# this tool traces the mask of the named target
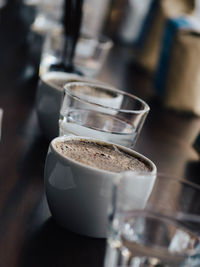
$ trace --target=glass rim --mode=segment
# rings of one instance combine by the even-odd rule
[[[139,214],[145,216],[145,215],[151,217],[159,217],[160,220],[170,220],[176,221],[177,219],[177,223],[185,222],[200,223],[200,214],[196,214],[187,212],[176,211],[178,212],[170,211],[172,212],[167,211],[167,209],[161,211],[156,209],[154,205],[149,204],[143,209],[133,209],[135,210],[131,211],[131,214],[135,214],[136,216]],[[126,210],[126,214],[128,213]]]
[[[134,95],[118,89],[112,86],[93,82],[85,82],[79,81],[81,82],[70,82],[65,84],[64,87],[64,92],[71,97],[85,103],[95,106],[103,108],[108,110],[121,112],[122,113],[141,114],[145,114],[149,112],[150,108],[148,104],[145,101],[138,97]],[[73,91],[69,89],[74,86],[83,86],[94,87],[98,89],[101,89],[120,94],[128,97],[143,104],[144,108],[140,110],[137,110],[123,109],[111,107],[90,101],[91,100],[84,99],[74,93],[73,92]]]
[[[151,176],[151,177],[154,176],[159,179],[159,176],[162,179],[168,179],[173,182],[177,182],[183,184],[189,185],[190,186],[196,190],[199,190],[200,193],[200,185],[197,184],[188,180],[186,180],[183,178],[178,178],[177,176],[173,176],[166,173],[161,172],[151,173],[153,172],[137,171],[124,171],[122,172],[121,172],[119,177],[117,181],[116,182],[117,184],[121,183],[119,182],[124,179],[124,175],[127,174],[139,175],[144,176],[144,175]]]
[[[134,209],[134,213],[140,213],[149,214],[155,216],[160,216],[165,219],[170,219],[182,221],[194,222],[198,222],[200,223],[200,210],[198,215],[198,213],[196,213],[185,211],[171,211],[167,208],[161,210],[152,204],[147,202],[147,206],[143,209]],[[119,173],[118,178],[113,183],[113,185],[116,189],[118,191],[119,186],[122,180],[123,182],[126,178],[131,179],[132,179],[133,175],[137,175],[153,177],[155,178],[155,184],[157,179],[161,179],[170,180],[170,182],[173,182],[181,184],[184,186],[188,186],[193,190],[197,192],[199,191],[200,193],[200,185],[197,184],[189,181],[182,178],[178,178],[175,176],[160,172],[155,173],[140,171],[135,172],[133,171],[126,171]],[[129,176],[125,176],[126,173]]]

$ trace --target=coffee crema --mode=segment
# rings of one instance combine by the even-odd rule
[[[94,141],[86,140],[65,140],[63,141],[59,141],[55,143],[55,149],[61,154],[65,157],[72,159],[85,165],[97,168],[103,170],[112,172],[133,171],[148,171],[148,172],[152,170],[151,166],[146,162],[144,162],[142,158],[136,156],[128,153],[115,145],[102,143]]]

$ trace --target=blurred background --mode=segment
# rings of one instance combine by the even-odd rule
[[[107,59],[105,65],[100,67],[93,77],[104,80],[123,90],[131,91],[144,99],[156,98],[163,107],[194,116],[200,117],[200,65],[199,61],[200,51],[200,0],[194,0],[100,0],[83,0],[81,27],[81,34],[86,34],[93,38],[104,35],[112,41],[112,48],[110,52],[112,60]],[[31,80],[36,84],[43,70],[41,64],[44,55],[51,46],[61,38],[59,34],[63,27],[64,5],[64,0],[0,0],[0,33],[1,37],[0,48],[0,78],[1,84],[15,82],[15,85]],[[121,88],[122,84],[119,75],[127,80],[127,88]],[[89,45],[82,49],[85,54],[89,53]],[[53,42],[51,36],[55,37]],[[103,77],[101,72],[103,68]]]
[[[199,184],[200,162],[200,0],[57,0],[0,0],[0,127],[3,113],[2,133],[0,145],[0,186],[1,197],[0,204],[0,266],[40,267],[49,266],[83,266],[102,266],[104,254],[104,240],[98,240],[94,242],[70,233],[65,233],[50,220],[43,189],[44,164],[49,143],[39,126],[35,103],[38,84],[42,75],[51,70],[51,66],[55,66],[63,47],[63,34],[66,11],[65,4],[73,3],[82,4],[82,16],[72,16],[73,22],[71,26],[77,25],[80,19],[80,37],[87,36],[86,40],[79,37],[75,53],[75,67],[84,75],[110,84],[122,90],[127,91],[145,100],[151,109],[134,149],[152,160],[156,165],[159,171],[178,178],[184,178]],[[97,52],[93,58],[93,51]]]

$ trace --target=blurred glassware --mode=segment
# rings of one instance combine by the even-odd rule
[[[165,267],[169,266],[176,267],[196,267],[200,265],[200,186],[191,183],[186,181],[175,179],[174,177],[166,176],[161,174],[153,175],[149,173],[126,172],[121,174],[121,178],[114,183],[112,195],[112,201],[109,213],[109,228],[105,261],[105,267],[129,266],[152,267],[161,266]],[[149,183],[144,183],[144,181],[149,181]]]
[[[63,13],[63,0],[55,0],[57,1],[51,0],[24,0],[25,4],[28,5],[32,5],[36,6],[37,10],[37,14],[34,21],[32,25],[32,30],[38,33],[42,34],[46,34],[46,32],[53,30],[51,29],[61,24],[61,20]]]
[[[112,0],[100,0],[102,1],[96,0],[84,0],[83,13],[82,23],[82,27],[81,31],[87,34],[94,36],[99,34],[102,33],[105,21],[106,21],[110,8],[110,7]]]
[[[60,25],[62,20],[63,12],[64,0],[23,0],[28,5],[32,5],[37,6],[37,15],[35,20],[32,26],[32,29],[37,32],[44,34],[49,31],[51,31],[54,26]],[[84,0],[83,10],[82,27],[81,31],[93,35],[101,33],[109,11],[110,5],[111,0]]]
[[[93,37],[94,36],[81,35],[76,46],[74,62],[75,66],[80,72],[86,76],[91,77],[95,77],[99,73],[108,54],[113,45],[112,40],[105,36],[101,36]],[[61,26],[53,29],[51,33],[48,33],[45,40],[41,57],[40,68],[39,74],[43,76],[46,72],[50,71],[52,66],[59,63],[61,61],[63,53],[64,37],[63,30]]]
[[[86,76],[91,77],[96,77],[99,73],[100,72],[109,52],[113,45],[113,43],[111,39],[105,36],[101,35],[94,37],[87,35],[82,35],[79,39],[77,46],[75,55],[75,59],[74,61],[77,68],[79,70]]]
[[[6,4],[6,0],[0,0],[0,8],[4,7]]]

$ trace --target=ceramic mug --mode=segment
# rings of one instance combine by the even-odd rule
[[[106,238],[107,219],[108,205],[110,200],[112,184],[118,177],[119,173],[107,171],[86,165],[66,157],[56,150],[55,146],[56,142],[68,140],[88,140],[96,142],[99,144],[112,144],[96,139],[77,136],[62,136],[52,140],[50,144],[46,159],[44,176],[45,182],[45,190],[48,203],[53,218],[62,226],[74,232],[91,237]],[[140,196],[143,206],[150,194],[154,183],[154,176],[149,176],[149,179],[142,181],[137,181],[134,189],[135,193],[140,192]],[[139,159],[150,167],[150,174],[156,174],[156,166],[151,160],[131,149],[116,144],[115,146],[127,153]]]

